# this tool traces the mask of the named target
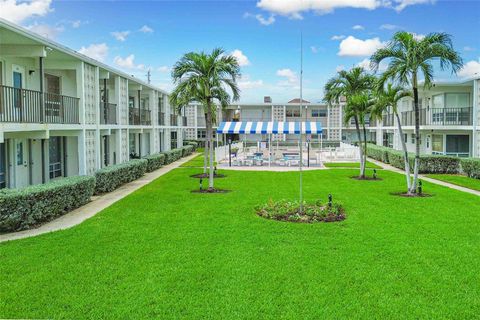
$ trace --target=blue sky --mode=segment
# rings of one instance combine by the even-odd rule
[[[371,51],[381,46],[398,30],[406,30],[420,35],[435,31],[444,31],[452,35],[456,50],[460,52],[467,66],[457,78],[465,78],[480,71],[480,1],[382,0],[312,0],[296,1],[274,0],[240,1],[104,1],[0,0],[0,16],[38,32],[74,49],[78,50],[143,79],[149,67],[152,71],[152,82],[168,91],[171,87],[169,70],[184,52],[204,50],[208,51],[217,46],[237,55],[242,63],[242,102],[262,102],[264,94],[272,96],[274,102],[285,102],[299,95],[298,83],[300,64],[300,33],[303,32],[304,68],[304,97],[313,102],[322,99],[324,83],[338,70],[367,62]],[[450,73],[437,71],[436,80],[454,79]]]

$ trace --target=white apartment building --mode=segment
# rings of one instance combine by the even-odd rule
[[[182,146],[186,120],[169,107],[167,93],[151,85],[22,28],[0,19],[0,188],[17,188],[46,182],[55,178],[77,175],[92,175],[97,170],[103,167],[128,161],[132,157],[144,156]]]
[[[436,82],[432,88],[425,90],[420,89],[419,93],[420,113],[420,128],[421,152],[425,154],[439,154],[463,157],[480,157],[480,75],[476,78],[461,82]],[[396,149],[401,149],[401,139],[405,141],[410,152],[415,152],[415,136],[414,132],[415,120],[412,98],[403,98],[398,107],[401,114],[401,120],[405,135],[401,137],[396,127],[396,122],[392,114],[384,114],[383,119],[374,128],[377,144],[392,147]]]
[[[427,90],[420,90],[419,95],[421,108],[420,115],[421,151],[424,154],[439,154],[463,157],[480,157],[480,76],[470,80],[461,82],[435,83],[433,87]],[[303,121],[308,120],[321,122],[324,131],[321,137],[326,141],[336,141],[353,142],[358,140],[353,122],[347,124],[343,123],[343,102],[338,106],[310,103],[304,100],[302,116],[300,118],[300,109],[299,98],[286,103],[273,104],[267,96],[264,103],[231,105],[225,110],[217,112],[218,122],[223,121]],[[413,98],[404,98],[398,106],[405,135],[401,138],[392,114],[385,114],[381,120],[366,119],[367,129],[367,140],[376,144],[390,147],[401,150],[401,139],[405,140],[409,151],[414,152],[415,148]],[[186,108],[187,123],[189,128],[185,131],[187,139],[205,140],[205,122],[202,107],[195,105],[191,105]],[[260,141],[269,139],[266,135],[250,135],[246,137],[238,137],[239,140]],[[297,141],[299,136],[280,136],[276,139],[284,141]],[[318,138],[313,135],[312,140]]]

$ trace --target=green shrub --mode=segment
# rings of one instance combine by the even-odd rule
[[[146,171],[149,172],[151,172],[160,168],[164,165],[165,161],[165,154],[159,153],[160,154],[155,154],[144,157],[147,161],[147,167]]]
[[[182,157],[187,157],[185,156],[191,155],[194,150],[194,147],[191,145],[187,145],[185,146],[184,146],[180,148],[182,151]]]
[[[182,149],[173,149],[168,151],[162,152],[165,156],[165,164],[169,164],[181,158],[183,153]]]
[[[186,146],[187,145],[191,145],[193,147],[193,151],[196,151],[197,147],[198,149],[199,143],[195,141],[184,141],[184,145]]]
[[[0,190],[0,232],[10,232],[28,229],[41,223],[52,220],[57,217],[83,205],[90,201],[90,197],[93,195],[95,187],[95,177],[89,176],[73,176],[52,181],[45,184],[31,186],[20,189],[4,189]]]
[[[476,158],[462,158],[460,161],[461,167],[461,171],[471,178],[480,179],[480,159]]]
[[[148,160],[144,159],[135,159],[124,163],[110,166],[104,168],[96,172],[95,175],[96,179],[95,194],[99,194],[113,191],[123,184],[130,182],[139,178],[145,174],[147,167]]]
[[[419,173],[458,173],[460,169],[460,158],[440,155],[421,155],[420,158]],[[403,152],[386,147],[369,144],[367,146],[367,156],[379,161],[386,163],[403,170],[405,166],[403,156]],[[415,155],[409,152],[408,156],[411,169],[413,173]]]

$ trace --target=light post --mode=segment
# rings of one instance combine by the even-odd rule
[[[231,138],[229,135],[228,142],[228,144],[229,148],[228,146],[229,152],[229,167],[231,167],[231,141],[232,143]]]

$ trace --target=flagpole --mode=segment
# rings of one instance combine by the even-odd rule
[[[303,145],[302,147],[303,141],[302,136],[303,104],[303,67],[303,33],[301,30],[301,35],[300,44],[301,48],[300,53],[300,147],[299,145],[300,152],[299,175],[299,182],[300,186],[299,190],[300,194],[300,213],[303,213],[303,183],[302,179],[303,171],[302,173],[303,165]]]

